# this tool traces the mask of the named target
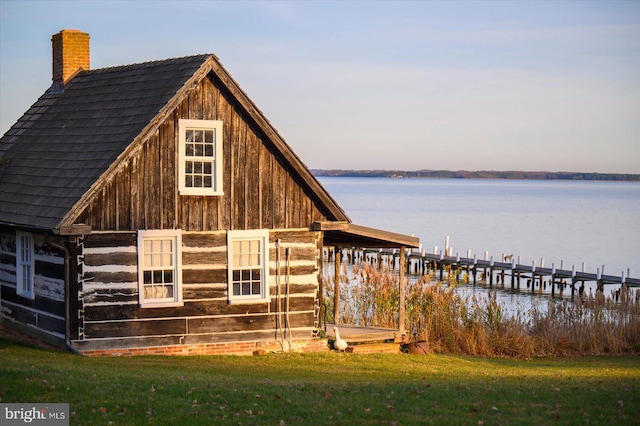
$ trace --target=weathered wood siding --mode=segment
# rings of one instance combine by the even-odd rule
[[[308,228],[314,220],[326,220],[326,216],[319,208],[314,198],[284,166],[285,162],[277,156],[269,141],[238,106],[230,102],[231,96],[224,93],[208,78],[204,78],[146,140],[140,149],[121,165],[114,179],[108,182],[76,222],[90,225],[93,230],[120,231],[143,229],[182,229],[186,231],[206,231],[232,229],[255,229]],[[180,196],[177,189],[178,119],[214,119],[223,121],[224,196]]]
[[[16,272],[16,234],[14,230],[0,230],[0,292],[2,296],[0,305],[4,327],[12,327],[17,324],[24,326],[23,330],[33,331],[33,334],[50,341],[58,339],[64,342],[65,334],[64,275],[64,257],[46,245],[43,234],[33,234],[34,244],[34,299],[30,299],[17,295]]]
[[[79,243],[82,254],[79,269],[81,319],[76,344],[82,350],[87,350],[165,345],[233,342],[242,341],[274,340],[280,336],[280,329],[276,327],[278,314],[276,255],[276,240],[280,240],[281,261],[280,268],[282,296],[280,300],[283,311],[285,305],[284,290],[286,270],[285,249],[290,247],[289,318],[294,338],[310,338],[317,325],[317,311],[318,277],[321,265],[320,252],[321,234],[304,229],[270,230],[269,245],[270,284],[271,303],[228,304],[227,285],[227,231],[195,232],[184,231],[182,238],[182,273],[184,306],[167,308],[139,308],[138,298],[136,233],[94,234],[87,236]]]

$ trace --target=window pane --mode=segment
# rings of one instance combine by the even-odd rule
[[[31,282],[30,275],[31,269],[30,265],[22,265],[22,290],[25,292],[31,292]]]
[[[31,261],[31,251],[32,241],[31,237],[22,235],[24,236],[21,236],[22,256],[22,261],[26,263],[30,263]]]
[[[251,270],[243,270],[242,273],[242,280],[245,281],[250,281],[251,279]]]
[[[213,143],[214,139],[215,130],[213,129],[211,130],[206,130],[205,133],[205,142],[211,144]]]
[[[154,298],[159,299],[164,298],[164,287],[162,286],[154,286],[154,292],[153,290]]]
[[[163,276],[162,271],[153,271],[153,282],[154,284],[158,284],[163,282],[162,280]]]
[[[169,283],[173,284],[173,270],[165,270],[164,273],[164,283]]]
[[[238,283],[234,283],[233,286],[233,295],[236,296],[240,296],[240,284]]]
[[[233,273],[233,281],[235,282],[239,282],[240,280],[240,271],[238,270],[234,270]]]
[[[166,286],[164,287],[165,291],[164,297],[173,299],[174,296],[173,291],[173,286]]]
[[[143,283],[146,284],[151,284],[151,271],[144,271],[143,274]]]
[[[204,147],[203,144],[195,144],[194,147],[194,156],[203,156],[204,151]]]
[[[213,186],[212,184],[212,180],[211,176],[205,176],[203,179],[203,187],[207,188],[211,188]]]
[[[250,283],[245,283],[244,281],[242,284],[242,295],[250,295],[251,293],[251,288]]]
[[[188,142],[192,142],[194,139],[194,131],[189,129],[187,129],[185,133],[185,140]]]
[[[206,144],[204,148],[204,155],[208,157],[213,157],[214,155],[214,145],[210,144]]]
[[[185,186],[188,187],[193,187],[193,180],[192,176],[187,175],[186,177],[185,175]]]
[[[199,143],[203,142],[203,131],[201,130],[193,130],[193,141],[195,142],[199,142]]]
[[[252,285],[252,294],[257,295],[259,295],[261,292],[260,286],[260,282],[253,282]]]

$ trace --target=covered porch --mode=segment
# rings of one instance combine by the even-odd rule
[[[378,342],[387,341],[395,341],[400,339],[399,330],[386,328],[359,326],[341,324],[343,325],[328,324],[326,326],[326,334],[328,337],[335,338],[335,334],[334,327],[338,327],[341,338],[350,343]]]
[[[420,248],[420,243],[417,237],[400,234],[354,224],[347,222],[314,222],[311,230],[322,231],[324,236],[323,243],[324,247],[333,247],[337,253],[343,248],[380,249],[399,249],[399,300],[398,319],[399,329],[367,327],[339,323],[340,303],[340,281],[342,256],[338,255],[334,256],[334,282],[335,286],[333,304],[334,324],[326,324],[326,334],[331,337],[335,337],[334,326],[338,327],[342,338],[349,343],[376,342],[382,342],[392,340],[398,342],[405,340],[406,332],[404,328],[405,318],[405,271],[406,259],[405,250],[409,248]],[[321,285],[320,294],[324,295],[324,290]],[[324,322],[321,327],[325,328]]]

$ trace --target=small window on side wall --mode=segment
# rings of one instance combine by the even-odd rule
[[[228,303],[253,303],[270,301],[269,278],[269,261],[268,230],[245,230],[241,231],[228,231]]]
[[[181,275],[181,231],[177,230],[148,230],[138,232],[138,271],[139,303],[142,308],[167,307],[183,306]]]
[[[179,182],[178,189],[180,195],[218,196],[223,194],[223,155],[222,150],[223,122],[212,120],[196,120],[180,119],[179,124]]]
[[[17,231],[16,236],[16,291],[17,295],[30,299],[34,299],[34,249],[34,242],[32,233]]]

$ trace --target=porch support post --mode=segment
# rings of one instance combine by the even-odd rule
[[[405,246],[401,246],[400,251],[400,255],[399,260],[400,264],[399,269],[399,332],[400,336],[404,341],[405,329],[405,264],[406,260],[405,253]]]
[[[341,267],[341,260],[342,254],[341,247],[334,247],[334,252],[335,272],[334,277],[335,281],[334,286],[334,324],[338,325],[339,321],[340,295]]]

